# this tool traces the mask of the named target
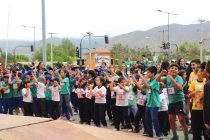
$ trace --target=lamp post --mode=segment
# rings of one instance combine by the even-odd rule
[[[35,49],[35,47],[36,43],[35,45],[36,39],[35,40],[36,33],[36,29],[42,29],[39,27],[31,26],[23,25],[22,26],[26,28],[30,28],[33,29],[34,35],[34,43],[33,44]]]
[[[160,10],[156,10],[159,12],[164,13],[168,15],[168,43],[170,43],[170,33],[169,30],[170,32],[169,27],[169,16],[172,15],[179,15],[177,14],[168,12]]]
[[[41,0],[42,15],[42,39],[43,53],[43,62],[46,67],[46,28],[45,13],[45,0]]]
[[[91,32],[85,32],[88,33],[84,36],[82,38],[80,41],[80,69],[81,67],[82,53],[82,48],[83,50],[82,46],[82,42],[85,37],[89,36],[89,47],[90,61],[89,60],[90,64],[90,69],[92,69],[92,54],[91,39],[93,37],[104,37],[106,45],[107,43],[108,45],[109,41],[108,36],[107,35],[101,36],[93,36]]]
[[[53,32],[47,34],[50,34],[51,38],[51,66],[53,69],[53,54],[52,43],[53,39],[52,41],[53,38],[52,38],[54,34],[58,34],[56,33],[51,33]]]
[[[205,21],[204,19],[198,19],[198,20],[200,23],[200,40],[199,45],[200,43],[200,60],[202,63],[203,59],[203,30],[202,23],[206,22]]]

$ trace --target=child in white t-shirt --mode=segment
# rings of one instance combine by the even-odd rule
[[[35,75],[33,75],[34,80],[37,87],[37,105],[38,117],[47,117],[46,107],[45,98],[45,87],[46,89],[45,82],[45,78],[41,76],[37,79]]]
[[[127,85],[127,83],[125,79],[121,77],[121,78],[118,79],[118,83],[117,86],[113,87],[113,81],[115,80],[111,80],[110,89],[112,91],[116,92],[116,110],[115,108],[116,112],[115,125],[115,130],[120,130],[120,126],[119,128],[120,122],[120,118],[123,118],[125,120],[126,124],[126,126],[129,132],[133,131],[132,130],[132,128],[128,115],[128,97],[129,87],[125,85]]]
[[[53,85],[49,87],[49,83],[50,81],[47,82],[46,87],[47,90],[51,90],[52,96],[52,103],[51,101],[52,108],[52,112],[51,117],[55,120],[59,118],[60,116],[59,110],[60,96],[59,91],[60,93],[61,88],[58,82],[59,82],[59,80],[55,78],[53,81]]]
[[[33,99],[31,93],[30,86],[30,82],[24,82],[23,85],[22,93],[23,95],[23,102],[24,116],[33,116]]]
[[[99,76],[98,78],[97,76],[95,83],[96,81],[96,86],[93,90],[93,85],[94,84],[90,85],[90,93],[95,96],[95,103],[94,107],[95,115],[94,113],[95,121],[95,125],[98,127],[100,127],[100,121],[104,127],[107,127],[107,123],[105,119],[105,114],[106,98],[106,88],[104,87],[105,79],[103,77]]]
[[[81,79],[80,84],[79,82],[79,86],[80,87],[76,88],[75,92],[78,98],[79,115],[80,119],[80,124],[82,124],[86,121],[85,110],[85,95],[86,85],[86,81],[85,79]]]

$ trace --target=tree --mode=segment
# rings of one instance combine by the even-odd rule
[[[53,61],[58,62],[67,62],[71,63],[75,61],[76,61],[76,48],[75,46],[71,41],[67,39],[63,39],[62,43],[58,45],[52,45],[53,51]],[[33,58],[34,59],[40,61],[42,61],[43,56],[42,52],[43,54],[43,47],[42,47],[34,53]],[[47,56],[47,61],[50,61],[51,59],[51,44],[47,44],[46,54]]]
[[[184,42],[184,43],[180,45],[178,52],[178,58],[183,58],[187,60],[199,59],[200,57],[200,48],[197,44],[193,43]],[[205,54],[205,53],[206,52],[202,53]]]
[[[29,58],[27,56],[23,55],[16,55],[15,57],[15,61],[18,62],[28,62],[29,60]]]
[[[136,50],[137,49],[130,48],[127,46],[123,45],[119,43],[120,44],[115,44],[112,49],[112,51],[115,55],[115,62],[117,65],[121,65],[122,63],[125,59],[126,58],[130,58],[130,61],[136,61],[136,58],[142,56],[144,54],[150,61],[154,58],[152,58],[152,53],[148,48],[144,48]]]

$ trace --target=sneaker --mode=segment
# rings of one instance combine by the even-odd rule
[[[169,139],[170,138],[169,135],[165,135],[164,138],[165,139]]]
[[[74,115],[78,115],[78,112],[74,112]]]
[[[76,120],[72,117],[68,120],[70,121],[74,121]]]
[[[158,140],[163,140],[163,136],[158,136]]]
[[[176,138],[173,137],[169,140],[178,140],[180,139]]]
[[[113,131],[119,131],[119,129],[115,128],[113,128]]]
[[[135,129],[132,131],[135,133],[139,133],[139,130]]]
[[[133,129],[129,129],[126,131],[131,132],[133,131]]]

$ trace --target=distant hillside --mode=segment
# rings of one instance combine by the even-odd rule
[[[146,31],[136,31],[129,33],[117,36],[110,39],[110,46],[114,45],[112,44],[123,43],[121,44],[127,45],[132,48],[141,48],[147,46],[154,51],[154,49],[158,50],[159,49],[163,39],[163,35],[161,31],[166,30],[168,30],[167,29],[167,25],[163,26],[156,27]],[[175,24],[171,24],[173,25],[170,25],[170,42],[179,45],[184,42],[186,41],[190,42],[197,43],[200,41],[200,30],[199,32],[200,25],[198,24],[184,25]],[[209,22],[203,23],[203,37],[206,38],[210,38],[210,22],[208,21]],[[210,49],[210,41],[205,41],[205,43],[204,43],[207,49]],[[169,40],[167,38],[168,34],[167,31],[166,31],[164,35],[165,41]]]
[[[167,24],[163,26],[159,26],[146,31],[135,31],[128,33],[116,36],[109,39],[109,44],[105,44],[103,38],[92,38],[92,47],[111,47],[115,44],[120,43],[124,45],[128,45],[128,47],[138,49],[147,46],[153,51],[160,51],[160,47],[162,43],[163,37],[162,30],[167,30]],[[183,25],[177,24],[171,24],[170,27],[170,40],[171,44],[175,44],[179,45],[184,42],[186,41],[194,43],[198,43],[200,40],[200,30],[199,32],[200,25],[198,24]],[[8,51],[13,53],[14,48],[17,46],[29,46],[34,43],[32,42],[34,41],[16,40],[9,40],[9,44]],[[206,38],[210,38],[210,21],[203,23],[203,37]],[[31,56],[30,49],[31,48],[20,48],[16,50],[17,55],[18,54],[26,54],[30,56]],[[81,38],[70,38],[71,41],[77,46],[79,46]],[[88,37],[83,40],[82,46],[83,48],[88,48],[89,46]],[[53,44],[59,44],[62,42],[62,38],[60,38],[54,37],[52,41]],[[5,52],[6,40],[0,40],[0,48]],[[204,41],[204,45],[206,49],[210,49],[210,40]],[[42,46],[42,41],[36,41],[36,49]],[[167,31],[166,31],[164,35],[164,38],[166,42],[167,40]],[[47,43],[51,43],[51,39],[47,38]],[[83,51],[83,52],[87,52],[89,50],[85,49]]]

